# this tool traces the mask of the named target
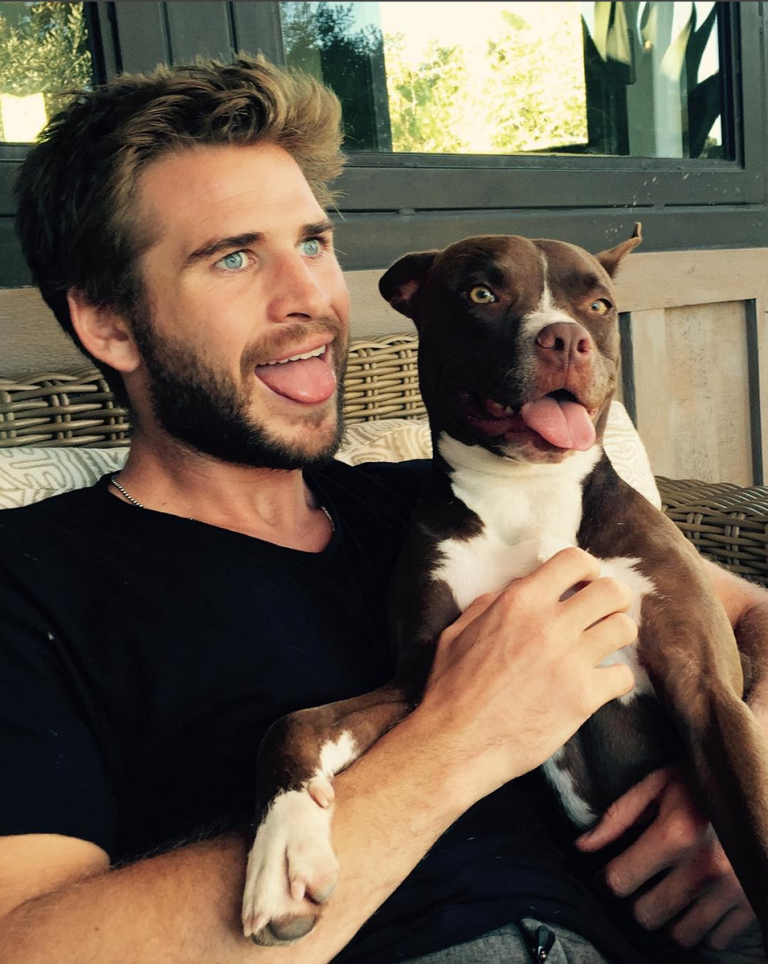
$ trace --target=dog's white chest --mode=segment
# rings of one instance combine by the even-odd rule
[[[441,450],[453,465],[452,488],[457,497],[480,518],[483,524],[482,532],[470,538],[449,538],[437,545],[441,560],[433,577],[447,582],[461,611],[481,594],[500,591],[514,579],[527,575],[563,548],[575,545],[582,514],[582,480],[592,469],[601,453],[597,447],[557,465],[509,465],[482,450],[474,450],[445,437],[440,441]],[[634,599],[629,615],[640,625],[642,598],[655,590],[653,583],[637,570],[638,559],[616,557],[600,560],[602,574],[620,579],[631,588]],[[621,700],[630,700],[643,693],[654,694],[653,686],[637,658],[636,645],[632,644],[607,657],[603,664],[625,662],[632,668],[636,681],[635,689]]]

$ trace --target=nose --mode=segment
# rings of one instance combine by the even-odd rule
[[[576,322],[558,322],[547,326],[540,330],[535,339],[535,354],[542,360],[563,368],[582,367],[590,362],[594,343],[588,331]]]
[[[318,265],[313,265],[298,253],[291,253],[283,256],[274,263],[270,281],[269,314],[273,321],[278,322],[297,320],[305,320],[328,316],[331,311],[331,296],[325,285],[325,275]]]

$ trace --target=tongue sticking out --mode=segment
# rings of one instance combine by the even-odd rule
[[[596,437],[595,428],[584,406],[569,400],[557,400],[551,397],[544,397],[536,401],[525,405],[521,408],[521,415],[526,425],[535,431],[551,444],[564,449],[588,450],[594,443]]]
[[[325,401],[333,394],[337,383],[336,376],[327,363],[320,358],[311,358],[280,364],[258,366],[255,370],[257,377],[274,392],[287,398],[306,404],[313,404]]]

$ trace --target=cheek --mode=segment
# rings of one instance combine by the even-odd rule
[[[334,306],[337,314],[342,322],[347,325],[349,321],[350,309],[350,297],[345,285],[337,298],[334,299]]]
[[[620,350],[619,344],[620,342],[617,322],[612,320],[600,326],[599,330],[593,332],[597,346],[602,355],[606,358],[617,362]]]
[[[326,279],[326,290],[328,293],[330,302],[335,312],[345,324],[348,322],[350,311],[350,295],[342,272],[340,267],[336,265],[333,271],[330,272]]]

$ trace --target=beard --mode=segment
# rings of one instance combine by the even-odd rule
[[[347,358],[347,341],[342,324],[331,318],[288,326],[245,351],[241,364],[242,384],[253,378],[256,365],[275,357],[283,347],[297,344],[310,333],[327,332],[335,335],[336,408],[333,429],[321,428],[321,423],[327,420],[327,410],[307,414],[295,420],[328,436],[314,445],[285,441],[270,433],[268,426],[249,413],[249,397],[228,372],[216,369],[183,343],[160,335],[152,328],[150,308],[145,304],[131,312],[131,323],[135,340],[149,375],[150,401],[156,421],[168,435],[192,449],[226,463],[259,468],[294,470],[320,465],[332,459],[339,447],[343,431],[343,379]]]

